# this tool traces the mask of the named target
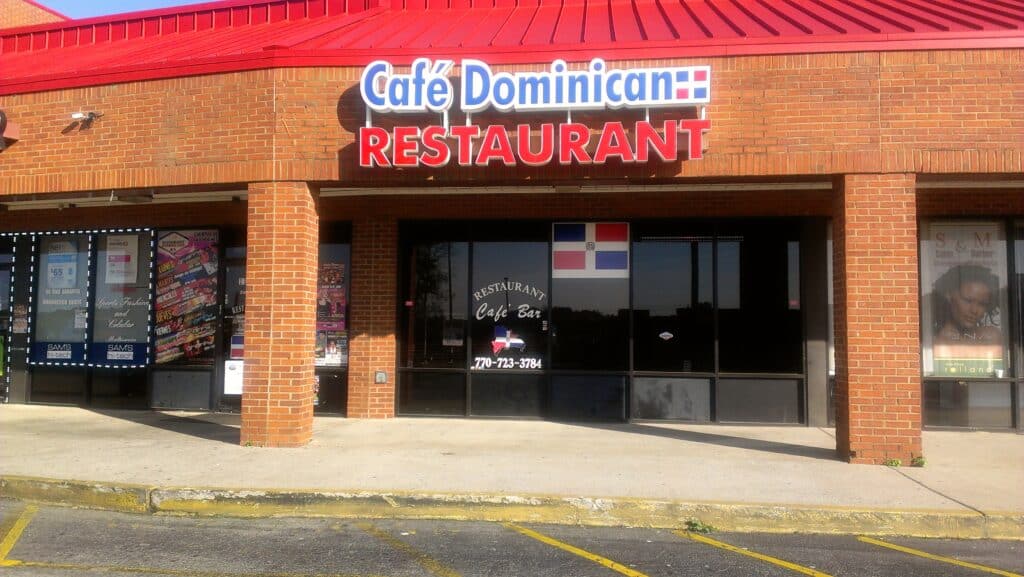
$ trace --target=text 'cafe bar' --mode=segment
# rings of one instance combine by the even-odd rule
[[[5,402],[241,412],[243,444],[295,447],[310,442],[314,414],[353,418],[438,417],[835,426],[838,457],[859,464],[920,457],[922,428],[1021,430],[1024,341],[1024,11],[993,0],[957,7],[936,0],[824,3],[614,0],[610,3],[386,0],[229,0],[75,21],[47,11],[36,20],[0,21],[0,383]]]

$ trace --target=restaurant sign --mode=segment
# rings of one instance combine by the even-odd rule
[[[643,163],[655,158],[664,161],[680,160],[680,151],[687,151],[687,159],[702,158],[703,133],[710,129],[710,121],[703,118],[671,118],[653,122],[647,119],[628,122],[613,120],[594,126],[570,120],[572,113],[626,109],[641,110],[700,107],[710,102],[710,66],[632,68],[618,69],[595,57],[585,69],[573,70],[562,60],[554,60],[545,72],[494,72],[487,63],[472,59],[462,59],[458,95],[450,77],[455,61],[420,58],[414,61],[408,73],[397,73],[390,62],[379,60],[367,65],[360,79],[360,93],[371,118],[371,112],[385,113],[441,114],[442,123],[434,125],[400,125],[389,129],[368,123],[359,130],[359,159],[362,167],[442,167],[454,162],[461,166],[486,166],[497,160],[506,166],[542,166],[556,161],[560,164],[603,164],[611,158],[626,163]],[[472,123],[472,114],[487,112],[529,114],[541,121],[534,123],[480,125]],[[448,118],[456,104],[468,121],[464,124],[448,124]],[[550,112],[565,112],[566,122],[542,121]]]

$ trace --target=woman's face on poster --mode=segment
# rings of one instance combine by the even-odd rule
[[[977,327],[985,316],[990,307],[992,296],[990,288],[984,283],[975,281],[969,281],[960,285],[959,290],[953,291],[949,296],[952,316],[954,321],[962,328],[972,328]]]

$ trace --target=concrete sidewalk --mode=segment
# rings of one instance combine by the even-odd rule
[[[300,449],[264,449],[238,446],[238,415],[135,411],[100,411],[62,407],[7,405],[0,407],[0,475],[88,481],[153,488],[226,489],[211,500],[226,502],[236,499],[238,490],[276,490],[292,497],[325,493],[471,496],[504,501],[544,496],[556,500],[623,501],[643,509],[644,502],[767,506],[777,510],[839,510],[899,514],[918,512],[962,518],[1010,517],[1024,539],[1024,437],[1013,433],[925,432],[926,468],[848,465],[835,458],[833,431],[819,428],[616,424],[572,424],[532,421],[430,419],[358,420],[316,418],[313,443]]]

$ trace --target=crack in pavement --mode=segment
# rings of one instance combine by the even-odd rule
[[[962,501],[955,498],[929,486],[923,482],[894,467],[888,467],[888,468],[923,488],[939,496],[957,504],[965,508],[975,512],[984,517],[988,517],[988,515],[983,511]]]

